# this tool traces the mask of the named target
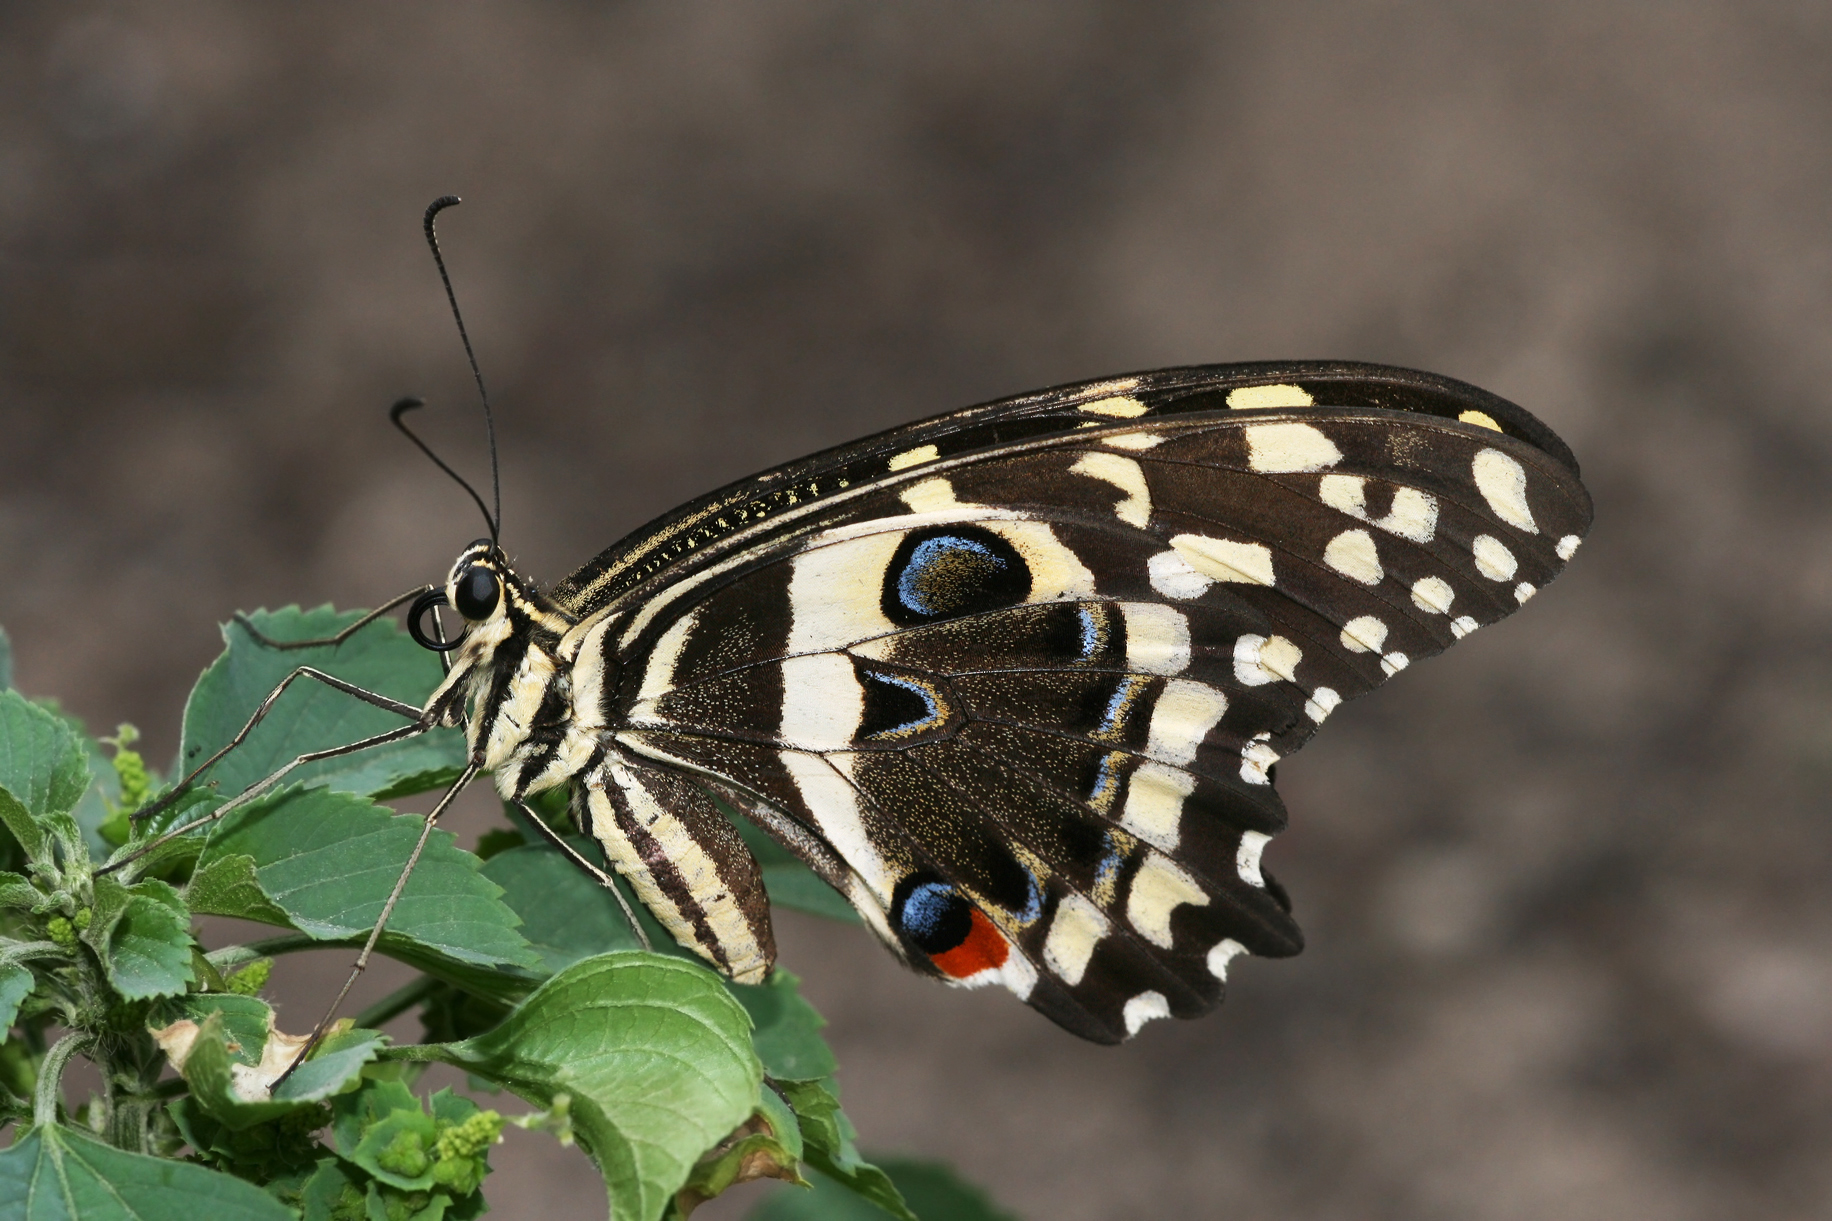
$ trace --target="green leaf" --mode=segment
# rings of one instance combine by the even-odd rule
[[[676,1201],[676,1210],[684,1214],[740,1183],[772,1177],[806,1187],[808,1182],[798,1173],[802,1144],[795,1118],[784,1101],[769,1088],[762,1090],[759,1111],[744,1125],[696,1164]]]
[[[886,1212],[905,1221],[918,1221],[904,1202],[893,1180],[880,1168],[863,1159],[856,1146],[857,1131],[840,1107],[837,1086],[831,1079],[812,1082],[781,1082],[781,1089],[797,1116],[805,1144],[805,1162]]]
[[[258,706],[291,671],[306,664],[367,689],[419,707],[443,678],[436,656],[418,646],[389,619],[365,627],[339,647],[281,651],[260,646],[238,623],[222,627],[227,649],[200,677],[186,706],[179,767],[185,772],[231,740]],[[218,795],[229,798],[304,753],[339,746],[403,726],[403,718],[304,677],[293,684],[249,737],[201,779],[216,782]],[[413,738],[303,767],[291,778],[380,799],[425,790],[454,780],[465,764],[463,737],[455,730],[437,729]],[[297,640],[327,637],[361,617],[361,611],[336,612],[327,606],[304,612],[295,607],[248,616],[260,631],[274,639]]]
[[[760,866],[766,890],[773,904],[846,923],[858,924],[862,921],[852,905],[800,860],[754,824],[723,802],[714,801],[733,823]]]
[[[819,1033],[827,1022],[798,992],[799,978],[779,966],[764,985],[728,985],[753,1020],[753,1043],[769,1077],[779,1081],[814,1080],[831,1076],[838,1066],[833,1053]]]
[[[0,963],[0,1035],[12,1025],[17,1016],[20,1005],[33,989],[35,977],[30,968],[18,963]]]
[[[76,826],[65,817],[81,798],[91,779],[80,738],[62,718],[11,690],[0,691],[0,819],[35,863],[51,865],[49,832],[63,832],[74,839]]]
[[[614,898],[602,886],[546,844],[530,844],[499,852],[484,863],[481,873],[503,889],[502,899],[522,921],[521,931],[539,955],[544,972],[555,973],[581,959],[613,950],[640,948]]]
[[[190,1087],[192,1101],[213,1119],[234,1132],[284,1117],[334,1095],[359,1079],[363,1066],[375,1059],[386,1038],[376,1031],[346,1030],[326,1038],[308,1061],[267,1097],[269,1082],[286,1069],[303,1038],[285,1038],[274,1044],[271,1026],[255,1046],[259,1054],[252,1063],[246,1059],[246,1030],[236,1032],[237,1051],[232,1053],[223,1013],[211,1012],[192,1033],[170,1025],[154,1034]]]
[[[195,1165],[118,1150],[70,1128],[53,1125],[31,1129],[0,1155],[0,1221],[223,1221],[290,1221],[293,1214],[270,1195],[241,1180]]]
[[[16,873],[0,872],[0,908],[30,911],[37,906],[47,897],[24,877]]]
[[[925,1221],[1016,1221],[1014,1215],[996,1206],[985,1192],[959,1178],[951,1169],[938,1163],[888,1157],[881,1164],[914,1214]],[[848,1189],[845,1185],[824,1175],[817,1175],[811,1192],[776,1191],[747,1214],[746,1221],[883,1221],[886,1212]]]
[[[205,899],[233,895],[238,911],[200,905],[198,911],[249,916],[262,908],[246,901],[247,865],[218,866],[232,857],[247,857],[258,889],[292,926],[320,940],[366,935],[378,917],[424,825],[418,816],[392,814],[363,798],[324,789],[291,787],[262,798],[226,816],[213,830],[196,867],[208,882]],[[480,873],[477,858],[457,847],[452,833],[435,830],[390,919],[381,944],[385,952],[414,961],[404,950],[416,948],[459,963],[535,967],[541,960],[518,931],[516,915],[500,900],[501,889]]]
[[[289,929],[294,927],[284,911],[268,898],[257,877],[254,859],[246,854],[229,854],[213,858],[195,870],[185,890],[186,901],[198,913],[236,917]]]
[[[202,1025],[212,1015],[217,1016],[228,1054],[237,1062],[247,1065],[258,1064],[274,1018],[272,1007],[259,998],[228,993],[189,994],[173,1002],[167,1011]]]
[[[193,941],[189,933],[189,912],[177,892],[163,881],[147,880],[127,888],[106,875],[94,880],[95,905],[93,919],[81,938],[96,950],[111,984],[126,999],[141,999],[179,994],[195,978],[192,962]]]
[[[605,1177],[613,1215],[633,1221],[657,1221],[699,1157],[751,1117],[758,1107],[762,1069],[751,1046],[746,1012],[711,972],[674,958],[639,952],[618,952],[577,962],[541,986],[493,1032],[443,1048],[441,1058],[542,1106],[551,1106],[557,1093],[570,1094],[574,1129]]]

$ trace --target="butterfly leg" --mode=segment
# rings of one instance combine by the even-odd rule
[[[630,927],[644,950],[654,950],[651,941],[612,876],[600,869],[570,844],[525,802],[517,800],[516,805],[539,832],[573,864],[593,878],[614,896]]]
[[[453,800],[477,776],[478,768],[474,763],[469,765],[426,816],[422,830],[349,975],[333,1002],[319,1021],[289,1066],[272,1084],[275,1089],[303,1063],[322,1038],[348,994],[366,968],[393,911],[399,901],[438,820]]]

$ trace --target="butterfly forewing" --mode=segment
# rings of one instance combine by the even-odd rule
[[[599,708],[608,742],[590,815],[614,862],[645,881],[678,937],[724,968],[768,959],[768,920],[741,846],[707,819],[706,785],[749,812],[846,894],[880,936],[914,966],[962,984],[1001,983],[1077,1034],[1113,1042],[1155,1016],[1194,1016],[1215,1004],[1234,954],[1295,954],[1302,938],[1259,858],[1286,818],[1271,773],[1339,704],[1515,609],[1561,570],[1589,526],[1590,504],[1563,443],[1521,409],[1447,379],[1363,366],[1286,365],[1177,370],[1044,392],[910,426],[734,485],[634,535],[564,582],[555,595],[581,620],[582,664],[603,676]]]

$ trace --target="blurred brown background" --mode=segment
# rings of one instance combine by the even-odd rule
[[[464,497],[385,426],[398,393],[428,396],[427,430],[463,470],[486,470],[462,357],[417,226],[436,194],[466,195],[443,229],[473,335],[500,408],[507,542],[527,572],[550,582],[650,515],[735,476],[902,421],[1043,384],[1178,362],[1325,356],[1417,365],[1470,380],[1529,406],[1573,444],[1597,501],[1597,529],[1568,576],[1524,613],[1346,711],[1280,777],[1294,820],[1268,858],[1295,898],[1312,947],[1297,961],[1244,965],[1224,1009],[1200,1023],[1159,1024],[1119,1051],[1080,1044],[1002,995],[950,993],[905,975],[858,932],[791,920],[784,957],[831,1018],[849,1106],[873,1147],[947,1156],[1027,1218],[1804,1218],[1832,1214],[1832,821],[1832,487],[1832,9],[1822,4],[938,3],[99,5],[11,0],[0,12],[0,608],[27,692],[58,695],[99,729],[133,719],[167,758],[187,685],[220,647],[215,624],[238,606],[373,602],[440,574],[479,525]],[[528,1137],[498,1154],[497,1215],[592,1216],[603,1199],[584,1158]],[[293,1014],[318,1003],[295,976]]]

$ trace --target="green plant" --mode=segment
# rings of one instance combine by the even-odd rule
[[[99,741],[55,707],[12,691],[10,650],[0,632],[0,1027],[0,1123],[14,1125],[14,1142],[0,1154],[0,1221],[44,1217],[352,1221],[467,1219],[483,1213],[489,1149],[508,1122],[579,1144],[603,1173],[613,1218],[681,1216],[736,1183],[767,1176],[821,1188],[767,1198],[758,1215],[803,1218],[912,1214],[891,1175],[862,1158],[839,1102],[821,1020],[786,970],[756,988],[726,984],[649,925],[658,952],[643,952],[611,897],[554,852],[509,829],[487,834],[475,854],[436,831],[381,941],[381,950],[422,973],[391,996],[336,1026],[295,1074],[274,1085],[304,1040],[279,1030],[261,991],[291,951],[360,941],[372,925],[421,824],[376,803],[440,787],[462,769],[463,740],[452,730],[300,769],[286,786],[143,855],[132,855],[161,832],[210,811],[296,755],[389,729],[389,715],[324,690],[294,689],[179,807],[136,823],[127,815],[161,791],[128,726]],[[308,663],[405,700],[423,700],[439,678],[437,661],[384,620],[333,649],[276,654],[231,625],[225,653],[202,674],[185,708],[180,763],[214,752],[293,665]],[[849,919],[851,910],[791,857],[747,828],[776,902]],[[935,1167],[896,1165],[930,1217],[996,1217],[991,1205]],[[460,1067],[476,1087],[513,1094],[536,1109],[509,1114],[444,1090],[423,1099],[411,1087],[433,1061]],[[275,639],[320,638],[356,616],[294,608],[253,617]],[[191,927],[205,913],[270,924],[273,938],[205,949]],[[63,1072],[76,1055],[96,1064],[101,1089],[80,1106],[65,1106]],[[417,1009],[426,1041],[397,1045],[374,1027]]]

